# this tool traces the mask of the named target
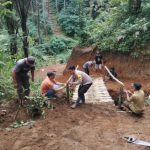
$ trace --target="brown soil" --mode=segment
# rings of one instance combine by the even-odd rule
[[[11,107],[15,110],[7,113],[4,123],[0,124],[0,150],[131,150],[144,150],[149,149],[143,146],[139,146],[132,144],[126,142],[123,138],[126,135],[133,135],[142,140],[150,141],[150,130],[149,126],[150,122],[150,106],[146,106],[146,109],[143,117],[136,117],[127,112],[117,112],[116,107],[112,104],[105,104],[105,103],[97,105],[88,104],[81,106],[74,110],[70,109],[70,105],[64,102],[56,101],[54,104],[56,108],[54,110],[46,109],[46,118],[42,118],[37,119],[33,127],[26,126],[16,129],[8,130],[5,129],[11,122],[16,110],[15,106]],[[73,53],[68,63],[67,67],[72,64],[77,65],[77,63],[81,69],[83,63],[91,57],[91,48],[87,48],[77,52]],[[42,79],[46,76],[46,72],[49,70],[57,71],[56,73],[60,75],[56,77],[58,80],[64,82],[66,81],[69,75],[68,74],[62,75],[65,65],[52,65],[41,69],[36,72],[36,77]],[[116,82],[112,81],[108,81],[106,84],[110,92],[116,96],[116,94],[119,90],[119,86]],[[132,82],[136,81],[136,79],[127,79],[120,74],[119,79],[124,82],[127,88],[129,88]],[[143,79],[143,75],[140,81],[142,84],[145,91],[150,91],[149,83],[147,79]],[[26,116],[22,117],[24,119],[29,117]],[[109,61],[113,59],[113,54]],[[130,66],[133,65],[131,60]],[[128,70],[127,66],[124,70]],[[96,73],[91,73],[94,75]]]

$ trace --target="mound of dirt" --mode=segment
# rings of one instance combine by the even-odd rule
[[[118,79],[125,83],[125,85],[128,89],[129,88],[131,87],[131,83],[135,82],[139,82],[143,85],[143,89],[147,92],[150,92],[150,85],[149,81],[150,73],[150,62],[148,59],[144,59],[144,57],[140,58],[133,58],[133,57],[121,54],[108,53],[104,52],[102,53],[103,59],[104,65],[105,65],[109,68],[114,66],[118,74]],[[94,47],[90,47],[86,48],[75,47],[69,59],[65,69],[64,74],[67,74],[67,68],[71,65],[79,65],[79,69],[81,70],[83,69],[82,67],[85,62],[89,60],[94,60],[95,54],[95,49]],[[106,84],[108,88],[109,89],[118,90],[118,85],[115,83],[117,82],[109,81]],[[91,72],[92,75],[95,75],[95,71],[93,69]],[[106,72],[106,71],[103,67],[103,76]]]
[[[140,139],[146,140],[150,139],[149,131],[150,115],[149,116],[150,111],[147,107],[143,118],[136,118],[127,113],[123,113],[117,112],[114,106],[108,104],[94,105],[88,104],[80,107],[75,110],[70,109],[69,105],[59,104],[55,104],[56,109],[52,110],[46,110],[46,118],[40,119],[35,122],[33,127],[25,126],[15,129],[0,129],[0,150],[113,150],[126,150],[130,149],[135,150],[144,150],[144,147],[128,143],[123,139],[124,136],[129,135],[133,135]]]
[[[150,61],[144,57],[134,58],[128,55],[111,53],[102,52],[104,65],[105,65],[110,68],[111,67],[115,67],[116,71],[118,72],[119,78],[131,79],[144,80],[149,80],[150,72]],[[94,60],[95,55],[95,51],[94,47],[91,47],[85,48],[76,47],[74,48],[69,60],[68,61],[66,68],[66,70],[69,65],[79,65],[79,67],[81,70],[83,65],[86,61],[90,60]]]

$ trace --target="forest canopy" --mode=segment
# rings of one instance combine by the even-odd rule
[[[64,0],[60,0],[57,7],[59,14],[58,20],[60,25],[65,33],[70,36],[80,36],[82,40],[82,44],[85,45],[97,44],[103,51],[108,51],[125,53],[132,54],[136,51],[138,56],[139,51],[142,51],[150,40],[150,21],[149,23],[150,15],[150,2],[147,0],[107,0],[83,1],[85,0],[71,1],[66,1],[68,2],[64,8],[63,1]]]

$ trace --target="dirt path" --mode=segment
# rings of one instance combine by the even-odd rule
[[[79,108],[75,110],[70,109],[70,107],[66,105],[58,105],[58,103],[53,111],[47,110],[47,114],[45,119],[37,120],[33,128],[29,128],[28,126],[15,129],[8,131],[1,129],[0,139],[0,150],[102,150],[130,150],[128,149],[137,150],[146,150],[146,148],[142,146],[139,146],[127,143],[122,138],[123,136],[128,135],[134,135],[139,138],[145,140],[150,140],[149,128],[150,118],[149,114],[150,110],[147,108],[144,118],[135,118],[126,113],[117,113],[114,106],[106,104],[94,105],[88,104]]]
[[[51,23],[51,27],[52,31],[53,34],[59,36],[63,35],[63,33],[62,33],[58,24],[57,21],[55,14],[53,10],[53,6],[54,7],[51,1],[47,0],[45,0],[46,2],[46,8],[48,12],[48,16]]]
[[[122,138],[123,136],[128,135],[134,135],[138,138],[143,140],[150,141],[150,126],[149,128],[150,120],[150,111],[149,106],[147,106],[143,117],[139,118],[132,116],[128,113],[124,112],[118,112],[113,104],[103,103],[95,105],[91,104],[86,104],[81,106],[74,110],[71,109],[69,104],[63,102],[57,101],[54,104],[56,108],[54,110],[46,109],[46,117],[35,120],[35,123],[33,127],[26,126],[19,128],[9,130],[5,128],[8,126],[0,126],[0,150],[149,150],[143,146],[139,146],[132,144],[126,143]],[[64,66],[60,65],[54,65],[39,69],[35,76],[43,79],[47,71],[54,70],[59,74],[58,79],[63,80],[67,80],[62,76],[61,76]],[[107,82],[107,87],[117,89],[117,85],[113,82]]]

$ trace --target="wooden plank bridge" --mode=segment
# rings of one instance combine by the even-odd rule
[[[85,95],[85,102],[87,103],[91,103],[96,104],[104,102],[113,102],[112,98],[109,94],[104,82],[102,77],[98,77],[100,78],[93,78],[93,83],[89,90],[88,91]],[[74,103],[77,99],[78,95],[78,86],[77,86],[73,95],[72,100]]]

